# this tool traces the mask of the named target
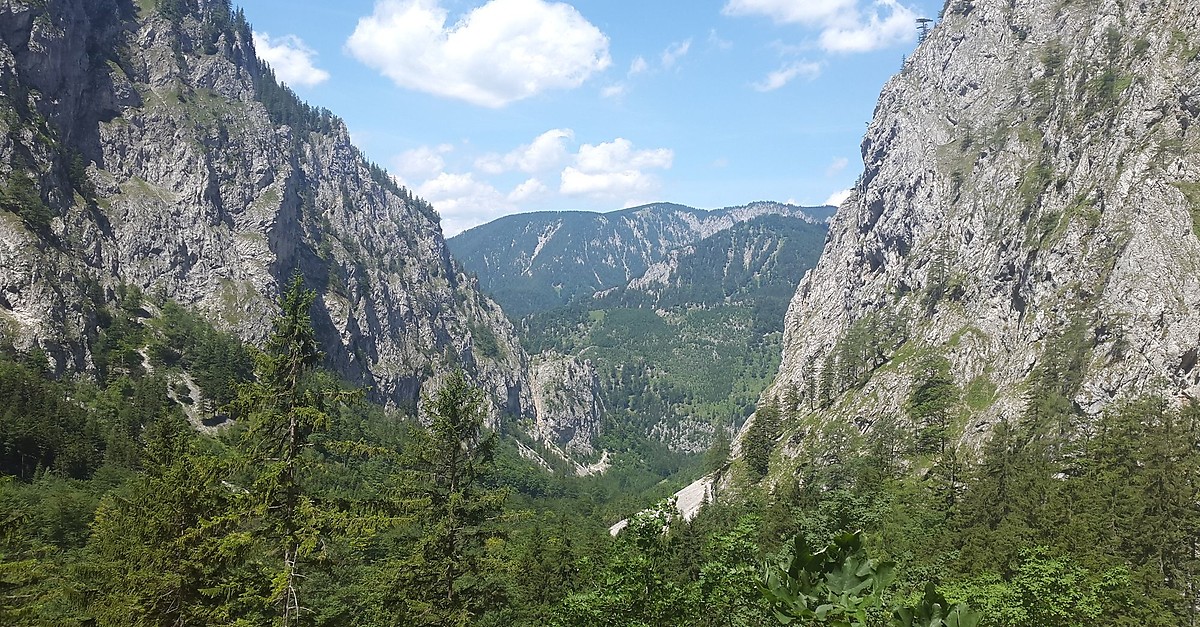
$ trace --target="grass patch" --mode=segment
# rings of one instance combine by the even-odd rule
[[[1032,210],[1037,204],[1038,200],[1053,180],[1053,170],[1049,163],[1043,160],[1031,165],[1022,175],[1018,187],[1018,193],[1025,211],[1022,218],[1027,219]]]
[[[978,376],[968,383],[964,391],[964,401],[967,407],[973,412],[978,412],[986,409],[994,403],[996,399],[997,385],[985,376]]]
[[[1177,29],[1172,29],[1171,37],[1171,41],[1169,49],[1175,52],[1182,61],[1186,62],[1190,62],[1196,59],[1200,54],[1200,42],[1193,44],[1187,32]]]

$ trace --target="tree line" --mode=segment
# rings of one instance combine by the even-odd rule
[[[765,446],[730,464],[726,439],[706,462],[734,487],[688,522],[666,501],[637,515],[615,539],[605,529],[630,484],[632,456],[617,459],[607,478],[572,479],[541,474],[483,425],[484,399],[461,373],[452,373],[422,407],[422,420],[388,414],[324,371],[307,313],[315,295],[296,279],[283,296],[272,336],[261,350],[239,348],[253,358],[252,374],[230,374],[232,395],[223,408],[237,423],[214,437],[197,434],[167,394],[166,372],[113,359],[102,382],[55,380],[39,355],[8,355],[0,363],[0,430],[0,623],[16,625],[761,625],[765,624],[1023,626],[1195,624],[1200,530],[1200,411],[1149,398],[1116,405],[1083,434],[1059,430],[1053,403],[1032,403],[1024,415],[998,425],[975,462],[937,432],[951,393],[935,360],[909,398],[906,419],[879,417],[869,429],[833,426],[801,428],[798,396],[759,409]],[[195,365],[195,351],[221,342],[196,319],[165,306],[153,320],[134,313],[144,297],[129,289],[109,323],[122,329],[110,352],[160,343]],[[777,443],[786,432],[794,460],[784,465]]]

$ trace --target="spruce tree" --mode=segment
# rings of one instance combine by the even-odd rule
[[[301,623],[306,611],[301,599],[301,572],[305,562],[324,550],[323,534],[331,529],[330,511],[323,509],[304,488],[304,474],[314,459],[304,453],[312,446],[311,437],[329,428],[329,411],[339,403],[353,400],[357,394],[339,390],[315,370],[323,357],[316,340],[309,313],[316,296],[314,291],[304,289],[302,276],[295,275],[280,300],[281,313],[274,322],[274,330],[266,345],[266,351],[256,356],[256,381],[241,387],[231,407],[235,416],[248,424],[242,442],[244,461],[252,478],[249,489],[253,504],[252,512],[261,526],[260,532],[272,546],[272,553],[278,560],[270,597],[284,626]]]
[[[471,385],[461,370],[454,372],[424,407],[430,425],[414,429],[403,456],[404,471],[397,477],[402,496],[419,529],[407,562],[399,567],[399,590],[410,612],[420,624],[465,625],[496,601],[497,590],[490,586],[482,573],[487,540],[503,535],[498,524],[507,495],[506,489],[485,487],[484,474],[493,463],[496,435],[482,430],[486,409],[482,390]]]
[[[757,409],[752,423],[748,429],[742,443],[742,455],[745,460],[754,480],[764,477],[769,469],[771,452],[780,433],[780,411],[776,401],[772,399]]]
[[[262,578],[247,558],[256,550],[241,505],[246,494],[225,484],[232,470],[228,463],[199,451],[198,440],[184,419],[172,415],[150,422],[145,431],[144,472],[125,489],[106,496],[97,510],[87,551],[91,567],[89,582],[98,593],[90,608],[99,625],[205,626],[264,618],[265,606],[255,600]]]

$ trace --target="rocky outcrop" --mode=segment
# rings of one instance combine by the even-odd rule
[[[902,413],[902,402],[917,375],[916,356],[932,353],[947,357],[952,377],[973,407],[963,439],[976,442],[991,422],[1022,410],[1026,394],[1040,376],[1059,377],[1065,395],[1086,414],[1094,414],[1117,398],[1152,391],[1193,398],[1200,394],[1200,371],[1196,368],[1200,329],[1200,131],[1200,16],[1191,3],[1176,0],[1130,3],[1116,1],[951,0],[940,23],[885,86],[862,146],[864,173],[834,219],[823,257],[801,283],[787,316],[782,367],[770,394],[780,398],[793,389],[803,409],[825,408],[832,415],[869,420],[882,412]]]
[[[424,388],[454,367],[463,367],[488,392],[497,416],[535,417],[528,361],[503,313],[450,258],[433,208],[412,196],[354,148],[344,124],[330,113],[301,104],[256,57],[248,25],[221,0],[201,0],[191,13],[170,15],[123,0],[10,0],[0,4],[0,177],[5,182],[4,209],[0,213],[0,318],[7,338],[20,348],[41,345],[60,373],[88,371],[99,306],[114,302],[117,285],[135,286],[151,296],[171,298],[207,313],[216,324],[255,342],[266,337],[281,285],[295,272],[319,293],[313,321],[330,366],[386,404],[416,409]],[[13,199],[29,187],[46,211],[41,217]]]
[[[547,352],[535,358],[533,370],[533,399],[536,410],[536,420],[528,431],[536,439],[548,445],[566,459],[576,460],[594,457],[593,440],[600,434],[601,400],[599,395],[600,383],[596,372],[591,363],[572,357]]]

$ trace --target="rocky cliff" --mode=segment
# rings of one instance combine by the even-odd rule
[[[97,328],[97,308],[114,301],[116,286],[131,286],[205,311],[214,323],[254,342],[266,337],[281,284],[297,271],[320,293],[313,319],[330,365],[351,380],[369,386],[376,400],[405,408],[417,407],[424,386],[453,367],[462,366],[488,391],[498,414],[535,418],[527,358],[504,315],[450,259],[434,209],[399,186],[352,145],[345,125],[329,112],[304,105],[256,57],[249,24],[223,0],[133,3],[129,0],[8,0],[0,4],[0,202],[0,320],[8,339],[19,348],[42,347],[59,373],[87,372]]]
[[[970,416],[963,439],[975,442],[993,421],[1021,412],[1030,396],[1045,393],[1061,396],[1082,416],[1093,415],[1117,398],[1151,392],[1193,399],[1200,393],[1200,370],[1196,369],[1200,332],[1200,98],[1200,14],[1193,3],[1179,0],[950,0],[940,23],[884,88],[862,145],[864,172],[833,221],[821,262],[802,281],[787,315],[783,362],[769,395],[792,399],[801,410],[868,421],[885,412],[902,414],[905,396],[920,382],[929,356],[943,356]]]
[[[593,441],[600,433],[601,401],[599,394],[600,384],[596,371],[591,363],[567,356],[546,352],[536,358],[533,371],[533,398],[536,410],[536,421],[526,430],[537,440],[547,444],[562,457],[569,459],[585,459],[594,455]]]

